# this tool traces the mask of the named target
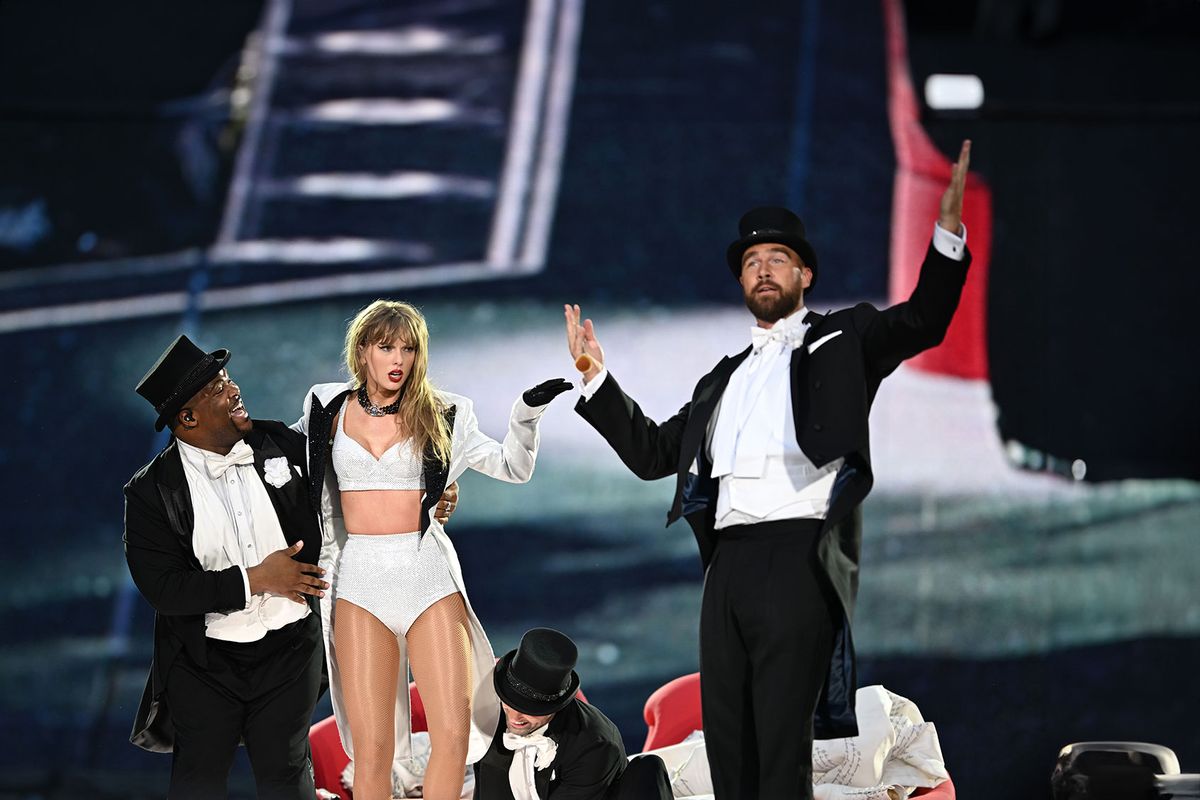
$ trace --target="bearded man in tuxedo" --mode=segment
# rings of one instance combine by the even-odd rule
[[[811,740],[857,735],[853,703],[857,683],[851,629],[861,545],[861,504],[873,484],[867,416],[881,381],[904,360],[941,343],[958,303],[970,261],[961,215],[971,142],[963,142],[917,283],[908,300],[881,310],[867,303],[825,314],[814,313],[804,303],[818,276],[818,258],[800,218],[778,206],[753,209],[739,220],[739,237],[727,248],[726,261],[756,322],[749,347],[723,360],[697,383],[690,401],[665,423],[650,421],[609,372],[591,319],[582,320],[579,306],[565,306],[568,347],[585,380],[576,411],[597,429],[636,476],[649,480],[676,475],[676,490],[667,525],[684,516],[695,533],[705,573],[700,625],[700,663],[703,724],[716,799],[812,798]]]

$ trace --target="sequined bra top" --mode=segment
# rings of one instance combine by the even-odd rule
[[[378,460],[362,445],[344,432],[344,422],[350,401],[354,396],[352,392],[340,414],[331,450],[332,461],[339,488],[343,491],[386,490],[424,490],[423,462],[413,450],[408,439],[395,443]]]

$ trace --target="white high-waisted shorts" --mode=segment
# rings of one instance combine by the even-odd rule
[[[414,533],[367,535],[349,534],[340,557],[334,594],[335,600],[345,600],[368,611],[382,622],[397,636],[406,636],[409,629],[422,612],[438,600],[458,592],[441,548],[432,540],[420,544],[421,536]]]

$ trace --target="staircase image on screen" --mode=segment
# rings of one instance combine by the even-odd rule
[[[536,273],[543,269],[555,206],[574,82],[584,0],[494,0],[478,3],[348,3],[343,0],[267,0],[261,24],[248,41],[230,103],[241,135],[218,235],[206,250],[126,260],[45,268],[12,279],[55,286],[50,303],[0,312],[0,331],[249,306],[351,294],[375,294]]]

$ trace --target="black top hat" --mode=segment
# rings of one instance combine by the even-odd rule
[[[577,648],[571,639],[561,632],[546,628],[534,628],[524,634],[517,649],[509,652],[498,660],[493,675],[495,688],[502,702],[521,713],[536,716],[553,714],[568,705],[577,693],[580,683],[579,678],[574,669],[577,659]]]
[[[167,349],[136,386],[137,393],[150,402],[159,416],[155,424],[155,431],[161,431],[168,421],[177,414],[192,397],[223,369],[232,354],[226,349],[219,349],[207,354],[184,335],[180,335]]]
[[[799,217],[788,209],[780,207],[759,207],[744,213],[739,222],[739,239],[730,244],[727,250],[727,262],[736,279],[741,277],[741,258],[746,249],[753,245],[761,243],[778,243],[792,248],[812,272],[812,280],[809,287],[810,292],[817,279],[818,262],[816,252],[806,238],[805,226]]]

